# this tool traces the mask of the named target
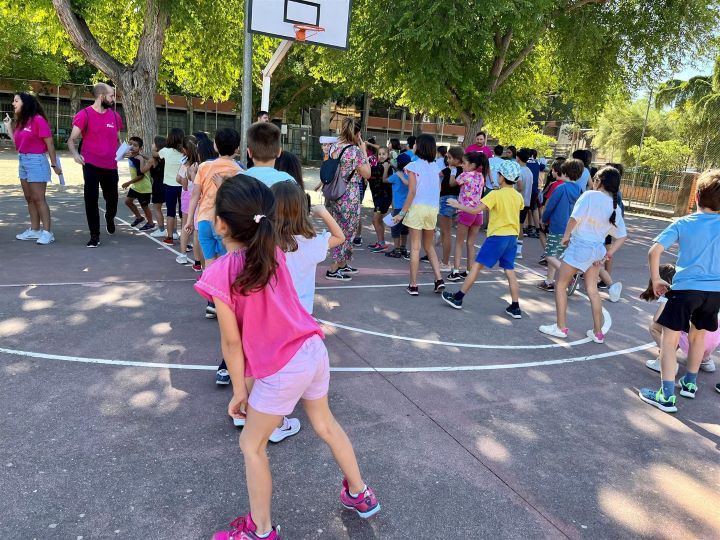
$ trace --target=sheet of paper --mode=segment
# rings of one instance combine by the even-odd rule
[[[383,218],[383,222],[388,226],[392,227],[394,224],[393,220],[393,216],[389,213]]]
[[[116,155],[116,161],[120,161],[123,159],[130,148],[128,143],[127,142],[123,142],[119,147],[117,150]]]
[[[65,184],[64,174],[60,174],[59,176],[58,174],[58,178],[60,185],[64,186]],[[60,157],[56,155],[56,165],[62,172],[62,167]]]

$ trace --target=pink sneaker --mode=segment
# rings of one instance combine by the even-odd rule
[[[213,540],[256,540],[260,538],[256,533],[257,528],[249,513],[247,516],[240,516],[230,523],[233,530],[216,532],[213,537]],[[280,540],[278,532],[279,528],[273,527],[272,532],[262,540]]]
[[[347,479],[343,479],[343,488],[340,494],[340,499],[343,506],[348,509],[356,511],[361,518],[368,518],[380,511],[381,507],[374,493],[371,488],[367,487],[365,491],[354,498],[350,494]]]

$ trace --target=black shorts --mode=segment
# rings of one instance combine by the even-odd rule
[[[389,211],[392,201],[391,197],[380,195],[378,196],[373,196],[374,212],[385,214]]]
[[[139,193],[132,189],[128,189],[127,198],[134,199],[138,200],[138,201],[142,207],[148,206],[151,201],[151,193]]]
[[[519,217],[520,222],[520,226],[522,227],[526,220],[530,207],[525,206],[520,212],[520,219]]]
[[[538,209],[538,194],[537,190],[533,190],[532,195],[531,193],[530,209],[534,211],[534,210]]]
[[[667,302],[663,311],[657,319],[657,323],[671,330],[689,332],[690,322],[697,330],[705,330],[713,332],[718,329],[718,314],[720,310],[720,292],[713,292],[689,290],[683,290],[675,291],[671,290],[666,293]]]
[[[164,184],[162,180],[159,181],[153,180],[152,189],[152,195],[151,200],[153,204],[161,204],[165,203],[165,188]]]

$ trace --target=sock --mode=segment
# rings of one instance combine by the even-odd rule
[[[662,389],[663,395],[666,400],[670,398],[670,397],[674,395],[675,384],[674,380],[667,381],[662,379]]]
[[[511,302],[510,307],[511,308],[518,308],[519,310],[519,302]]]
[[[367,486],[365,485],[360,493],[352,493],[349,489],[348,491],[349,495],[353,498],[357,498],[360,494],[365,492],[367,490]]]
[[[272,527],[268,532],[264,534],[260,534],[256,532],[255,535],[259,538],[268,538],[272,532],[273,531]]]
[[[693,384],[697,384],[697,379],[698,373],[696,372],[697,373],[686,372],[684,376],[683,377],[684,382],[687,384],[691,383]]]
[[[454,294],[455,299],[460,300],[462,300],[466,294],[461,291],[459,291]]]

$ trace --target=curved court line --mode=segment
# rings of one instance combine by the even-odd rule
[[[596,360],[646,350],[656,346],[654,342],[620,350],[585,356],[510,364],[505,364],[423,367],[331,367],[329,371],[338,372],[353,372],[404,373],[478,371],[539,367]],[[43,359],[82,363],[132,367],[166,369],[217,371],[217,365],[202,365],[147,362],[116,360],[58,355],[10,349],[0,348],[0,353],[17,356]]]

